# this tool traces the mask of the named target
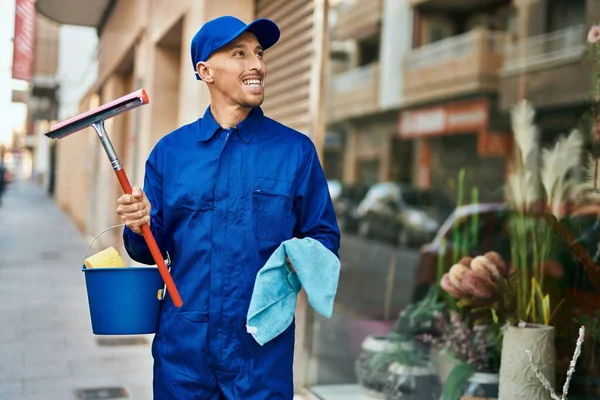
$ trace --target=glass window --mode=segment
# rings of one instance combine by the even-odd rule
[[[533,14],[548,13],[542,19],[552,31],[590,21],[590,8],[585,0],[556,0],[519,8],[510,2],[471,1],[452,8],[443,1],[424,1],[417,11],[386,0],[386,13],[405,12],[415,17],[412,25],[381,29],[379,41],[347,40],[371,62],[378,49],[378,41],[393,43],[393,35],[418,35],[410,40],[416,48],[402,54],[402,107],[380,109],[378,92],[387,85],[387,57],[379,58],[380,65],[370,82],[355,80],[353,90],[328,94],[332,116],[343,107],[349,116],[332,118],[326,129],[345,131],[336,179],[349,188],[353,200],[341,195],[335,203],[343,240],[339,251],[342,268],[331,320],[316,314],[308,331],[311,335],[310,389],[323,400],[347,400],[373,398],[423,400],[440,399],[443,390],[455,389],[462,398],[499,398],[500,380],[512,387],[541,384],[518,380],[530,367],[524,350],[530,350],[537,363],[553,366],[555,388],[563,388],[582,324],[587,331],[566,398],[578,400],[600,398],[600,267],[600,196],[592,189],[600,180],[589,159],[599,148],[592,134],[600,109],[589,104],[591,85],[565,85],[579,78],[588,83],[593,60],[583,56],[587,35],[567,34],[575,50],[564,54],[550,50],[565,43],[565,35],[544,34]],[[523,29],[543,35],[516,44],[517,24],[529,22],[537,24]],[[520,71],[530,57],[539,58],[550,51],[554,62]],[[555,338],[539,347],[545,329]],[[449,379],[458,359],[462,366]],[[355,10],[371,2],[356,1]],[[499,85],[481,83],[491,79]],[[472,29],[481,26],[493,32]]]

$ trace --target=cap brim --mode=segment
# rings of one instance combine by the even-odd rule
[[[276,44],[280,37],[280,30],[278,26],[272,21],[268,19],[262,18],[256,20],[249,24],[247,26],[240,34],[244,32],[248,32],[253,33],[256,37],[262,48],[265,50],[271,47]]]

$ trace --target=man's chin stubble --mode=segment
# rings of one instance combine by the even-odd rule
[[[241,106],[247,108],[254,108],[258,107],[263,103],[264,99],[264,97],[259,100],[255,101],[244,101],[240,103]]]

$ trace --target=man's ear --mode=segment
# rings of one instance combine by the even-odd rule
[[[202,81],[209,83],[213,82],[213,76],[212,69],[208,63],[204,62],[198,62],[196,66],[196,70]]]

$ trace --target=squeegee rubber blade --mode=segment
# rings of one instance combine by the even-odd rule
[[[111,106],[107,108],[98,110],[97,112],[93,112],[80,118],[75,117],[71,122],[67,121],[63,124],[60,124],[48,133],[45,135],[51,138],[60,139],[73,133],[88,127],[97,122],[111,118],[128,110],[136,107],[142,104],[139,98],[135,97],[128,100],[122,103]]]

